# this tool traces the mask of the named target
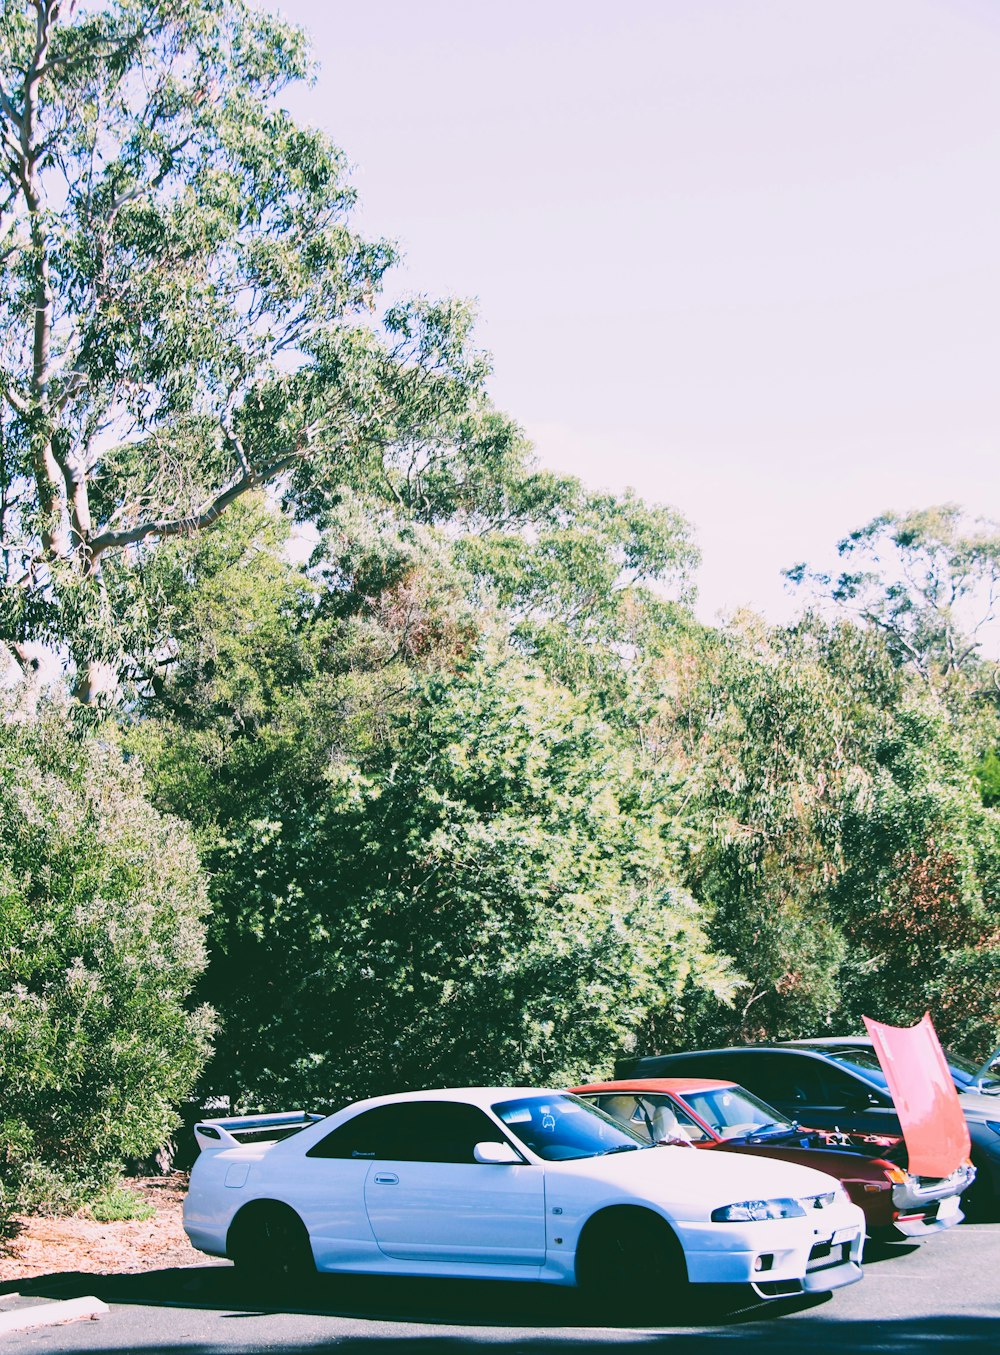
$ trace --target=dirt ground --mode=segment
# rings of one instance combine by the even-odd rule
[[[186,1175],[179,1173],[169,1176],[132,1180],[126,1184],[156,1206],[156,1215],[144,1221],[101,1223],[82,1217],[34,1217],[21,1219],[15,1236],[0,1242],[0,1284],[33,1276],[77,1271],[93,1273],[124,1273],[195,1264],[205,1258],[191,1247],[181,1226],[182,1206],[187,1183]]]

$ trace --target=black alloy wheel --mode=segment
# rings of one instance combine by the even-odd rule
[[[613,1314],[617,1319],[631,1322],[662,1321],[680,1317],[689,1295],[689,1287],[682,1249],[667,1223],[638,1210],[624,1210],[596,1223],[585,1237],[578,1267],[578,1281],[588,1300],[602,1314]]]
[[[234,1225],[235,1235],[230,1246],[230,1254],[242,1280],[265,1292],[285,1294],[302,1286],[317,1274],[306,1228],[296,1213],[288,1207],[279,1203],[250,1208]]]

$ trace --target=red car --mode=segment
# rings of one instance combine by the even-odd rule
[[[779,1112],[731,1081],[689,1077],[638,1079],[592,1084],[570,1089],[622,1122],[646,1132],[653,1142],[690,1145],[700,1149],[751,1153],[811,1166],[840,1180],[852,1199],[865,1213],[870,1235],[921,1238],[961,1222],[960,1197],[974,1179],[974,1170],[968,1162],[947,1178],[930,1180],[913,1175],[906,1169],[906,1147],[902,1138],[804,1129],[782,1118]]]

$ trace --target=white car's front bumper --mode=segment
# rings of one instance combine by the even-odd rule
[[[685,1254],[689,1280],[693,1283],[750,1284],[761,1297],[774,1297],[803,1292],[822,1292],[850,1284],[861,1278],[861,1261],[865,1230],[864,1214],[856,1205],[841,1203],[806,1218],[737,1223],[677,1223],[676,1230]]]

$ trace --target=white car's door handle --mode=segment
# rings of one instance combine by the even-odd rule
[[[374,1183],[387,1185],[392,1184],[398,1184],[399,1177],[396,1174],[384,1172],[374,1174]]]

